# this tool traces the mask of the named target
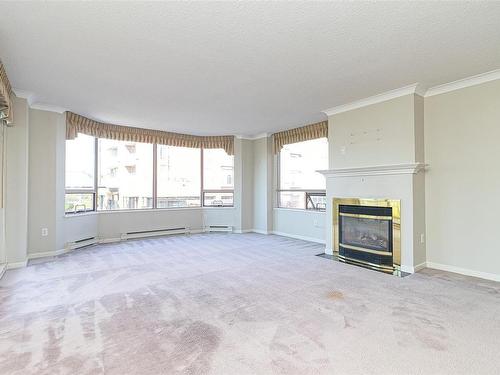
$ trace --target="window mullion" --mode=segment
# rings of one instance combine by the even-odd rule
[[[203,207],[204,205],[204,151],[203,147],[200,147],[200,207]]]
[[[98,172],[99,174],[98,165],[98,156],[99,158],[98,151],[98,139],[96,136],[94,139],[94,202],[93,206],[94,211],[97,211],[98,203],[97,205],[98,193]]]
[[[153,204],[152,208],[155,209],[157,208],[157,187],[158,183],[157,178],[157,143],[153,143],[153,182],[152,180],[153,186]]]

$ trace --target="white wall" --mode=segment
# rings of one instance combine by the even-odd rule
[[[278,208],[274,208],[273,233],[320,243],[325,243],[325,235],[326,231],[325,226],[325,212],[320,212],[308,210],[298,210]]]
[[[490,276],[500,280],[500,245],[498,240],[500,203],[499,193],[500,189],[500,80],[425,98],[425,151],[426,161],[430,166],[426,178],[427,260],[431,263],[453,267],[480,276]]]
[[[13,97],[14,119],[14,126],[7,128],[5,134],[6,142],[5,159],[5,249],[6,261],[12,265],[16,265],[26,261],[27,253],[28,211],[28,171],[29,149],[28,145],[29,127],[28,123],[29,115],[28,106],[26,100]]]

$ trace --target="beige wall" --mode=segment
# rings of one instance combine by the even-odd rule
[[[500,203],[499,193],[500,189],[500,80],[430,97],[425,99],[425,151],[426,161],[430,166],[426,176],[427,257],[429,262],[496,275],[500,278],[500,245],[498,240]]]
[[[273,233],[311,241],[321,243],[325,243],[325,219],[326,213],[309,210],[296,210],[290,209],[274,208],[273,212],[274,216],[273,221]]]
[[[331,169],[339,168],[362,167],[369,165],[380,165],[406,163],[414,162],[423,157],[423,144],[415,142],[416,134],[423,139],[422,126],[417,130],[415,126],[415,115],[415,110],[416,101],[419,106],[421,100],[412,94],[350,111],[334,115],[329,118],[329,164]]]
[[[48,252],[58,248],[56,244],[57,231],[56,222],[56,207],[57,203],[56,186],[57,117],[62,115],[56,113],[31,109],[29,122],[30,126],[29,149],[29,175],[30,179],[29,190],[29,204],[28,208],[29,216],[28,247],[28,253]],[[42,236],[41,232],[42,228],[48,228],[48,236]]]
[[[253,192],[254,186],[254,157],[253,140],[241,140],[242,150],[242,166],[241,164],[242,177],[241,188],[242,186],[241,221],[241,230],[246,231],[251,230],[253,227],[254,214],[253,210],[254,202]]]
[[[253,141],[253,228],[257,231],[266,233],[272,231],[273,211],[273,158],[271,150],[271,138],[265,137]]]
[[[424,99],[417,95],[412,94],[334,115],[329,117],[329,163],[330,169],[382,166],[423,162],[424,158]],[[402,228],[402,265],[404,271],[411,272],[421,267],[426,260],[425,243],[421,243],[421,236],[425,234],[425,178],[423,173],[416,174],[355,176],[349,177],[330,177],[327,182],[327,203],[325,223],[326,252],[331,252],[333,247],[332,220],[332,199],[336,197],[388,198],[401,200]]]
[[[28,106],[25,99],[13,98],[14,110],[14,126],[7,128],[5,134],[6,140],[5,163],[5,247],[6,261],[12,266],[16,266],[26,261],[27,251],[28,215],[28,166],[29,150],[28,146],[29,128],[28,122],[29,116]]]

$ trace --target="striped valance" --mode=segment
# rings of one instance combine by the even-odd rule
[[[182,147],[215,149],[218,148],[224,149],[228,155],[234,155],[234,136],[198,136],[148,129],[116,125],[98,122],[77,114],[70,112],[66,112],[66,139],[76,139],[78,132],[95,137],[134,142],[154,143]]]
[[[273,134],[273,150],[275,154],[279,152],[284,145],[294,143],[315,139],[319,138],[328,137],[328,122],[326,121],[316,123],[312,124],[301,127],[288,130],[276,133]]]
[[[12,93],[12,89],[9,81],[3,64],[0,59],[0,121],[3,120],[8,124],[12,123],[13,119],[13,111],[11,97]]]

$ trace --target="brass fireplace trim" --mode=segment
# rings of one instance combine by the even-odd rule
[[[383,207],[392,207],[392,213],[393,257],[393,274],[401,276],[401,205],[400,200],[386,199],[345,198],[333,198],[333,230],[334,242],[333,255],[339,259],[339,205],[346,205],[368,206]],[[367,215],[363,215],[347,214],[349,216],[353,216],[365,218],[370,218],[389,219],[389,217],[379,217]],[[364,263],[361,261],[356,259],[356,263]],[[370,268],[376,265],[366,264]],[[341,214],[345,216],[346,214]]]

